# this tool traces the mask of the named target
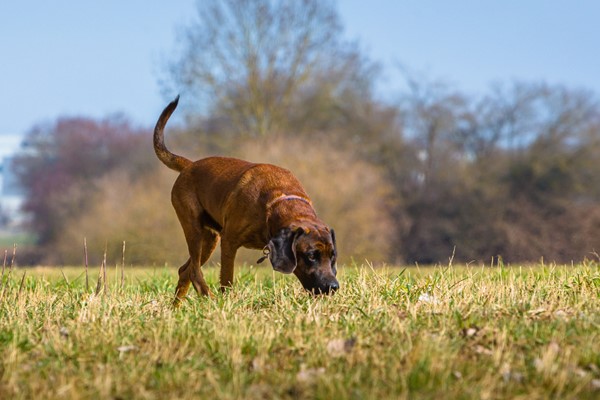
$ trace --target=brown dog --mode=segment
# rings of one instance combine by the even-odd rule
[[[191,283],[199,294],[211,295],[200,268],[209,258],[221,237],[221,262],[220,281],[222,290],[232,285],[235,258],[238,248],[262,249],[276,271],[288,274],[294,272],[305,289],[314,293],[332,293],[340,287],[336,277],[336,247],[334,231],[326,226],[317,216],[303,187],[290,171],[270,164],[257,164],[233,158],[209,157],[193,162],[168,150],[164,143],[164,127],[178,104],[179,96],[163,110],[157,122],[154,133],[154,148],[157,156],[166,166],[180,173],[172,189],[172,203],[184,231],[190,258],[180,269],[175,301],[176,306],[184,298]]]

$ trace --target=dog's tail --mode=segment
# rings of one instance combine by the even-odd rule
[[[192,161],[184,157],[174,154],[167,149],[164,143],[164,129],[168,120],[178,105],[179,94],[172,102],[168,104],[161,114],[155,126],[153,140],[154,138],[154,149],[157,156],[161,162],[171,169],[179,172],[192,164]]]

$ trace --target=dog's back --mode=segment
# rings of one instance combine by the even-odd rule
[[[244,212],[251,214],[262,214],[266,205],[272,197],[282,193],[308,197],[300,182],[289,170],[270,164],[256,163],[229,157],[207,157],[191,163],[182,170],[173,187],[173,198],[185,198],[189,201],[198,201],[203,209],[207,211],[213,219],[221,225],[225,223],[225,215],[229,212],[230,204],[244,205]]]

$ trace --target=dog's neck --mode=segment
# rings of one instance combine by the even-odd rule
[[[295,195],[290,195],[282,194],[267,203],[266,211],[268,235],[271,237],[282,228],[288,227],[294,223],[305,221],[313,221],[318,220],[311,201],[307,198]]]

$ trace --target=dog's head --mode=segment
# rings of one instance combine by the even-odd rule
[[[339,288],[339,284],[336,278],[336,261],[337,253],[334,230],[323,226],[299,226],[293,225],[279,231],[270,241],[268,245],[269,251],[269,258],[273,267],[277,271],[288,274],[293,272],[300,281],[305,289],[315,294],[331,294]]]

